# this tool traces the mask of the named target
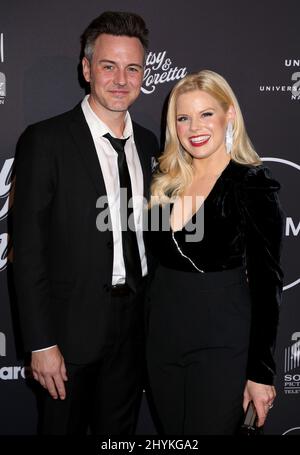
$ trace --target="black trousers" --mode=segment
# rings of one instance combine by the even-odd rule
[[[159,266],[149,293],[149,318],[147,354],[150,388],[160,431],[168,435],[233,435],[237,431],[243,415],[243,391],[245,387],[251,313],[251,304],[247,282],[243,270],[239,269],[201,274],[178,271]]]
[[[243,365],[243,360],[221,349],[214,349],[201,352],[197,361],[188,365],[171,364],[167,362],[159,364],[150,363],[150,371],[151,391],[153,395],[157,414],[158,428],[161,433],[168,435],[233,435],[237,432],[243,416],[243,410],[242,405],[244,384],[244,372],[241,368],[241,376],[237,377],[237,363],[242,360],[241,365]]]
[[[130,435],[134,433],[142,395],[144,371],[143,295],[143,291],[137,295],[112,295],[111,299],[110,318],[105,347],[99,360],[93,364],[83,365],[66,364],[68,379],[65,383],[66,389],[66,400],[53,400],[47,391],[43,391],[40,427],[40,433],[46,435],[83,435],[89,433],[97,435]]]

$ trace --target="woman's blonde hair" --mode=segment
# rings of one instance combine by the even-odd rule
[[[168,105],[165,149],[162,155],[159,159],[159,166],[158,170],[155,174],[151,188],[154,203],[158,202],[163,203],[180,195],[192,181],[193,172],[191,155],[182,148],[177,136],[176,127],[176,106],[179,95],[189,92],[199,90],[206,92],[219,102],[224,111],[226,113],[231,105],[236,113],[233,126],[233,146],[231,152],[231,159],[239,163],[244,164],[260,165],[261,161],[252,144],[247,134],[242,114],[237,99],[227,81],[220,75],[210,70],[202,70],[202,71],[188,75],[177,83],[172,90],[170,96]]]

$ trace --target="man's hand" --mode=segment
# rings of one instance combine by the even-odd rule
[[[64,359],[57,345],[48,349],[41,351],[32,352],[31,366],[34,379],[38,381],[50,394],[54,399],[61,398],[59,399],[64,400],[66,396],[64,381],[68,381]]]

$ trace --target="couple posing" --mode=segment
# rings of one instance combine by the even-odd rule
[[[249,401],[254,401],[261,426],[275,397],[273,382],[275,371],[273,356],[283,275],[279,263],[282,219],[277,193],[279,186],[262,165],[247,136],[238,103],[230,87],[220,75],[207,70],[186,77],[173,88],[169,102],[165,148],[154,176],[150,173],[152,158],[158,155],[158,144],[154,134],[133,121],[128,110],[140,94],[149,33],[142,18],[133,13],[105,12],[94,20],[82,34],[82,72],[91,92],[73,110],[27,128],[19,140],[16,159],[16,187],[14,211],[14,271],[25,350],[31,352],[32,375],[42,386],[42,409],[40,427],[42,434],[85,434],[88,428],[95,435],[130,435],[134,433],[144,383],[145,313],[147,362],[150,389],[162,431],[167,434],[235,434]],[[170,230],[158,229],[142,233],[142,204],[134,204],[125,218],[123,207],[142,197],[149,199],[154,196],[147,212],[150,220],[157,211],[170,213]],[[200,242],[188,242],[187,232],[201,208],[199,200],[205,201],[204,235]],[[97,199],[108,196],[108,219],[111,229],[97,229]],[[135,229],[125,229],[128,215]]]

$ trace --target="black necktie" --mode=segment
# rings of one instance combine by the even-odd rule
[[[126,282],[133,291],[136,291],[139,283],[142,277],[141,263],[137,240],[134,223],[132,201],[129,208],[129,202],[132,198],[132,192],[131,181],[124,149],[127,139],[119,139],[113,137],[108,133],[103,136],[108,139],[113,147],[118,153],[118,164],[120,184],[120,210],[121,216],[122,238],[123,253],[126,273]],[[131,230],[128,224],[129,216],[131,219]]]

